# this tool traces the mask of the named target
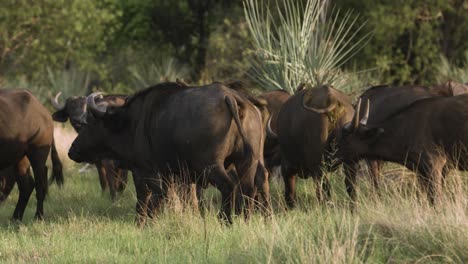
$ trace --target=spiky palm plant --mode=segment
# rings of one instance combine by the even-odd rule
[[[334,84],[340,77],[340,67],[354,55],[366,42],[371,34],[366,34],[362,37],[358,37],[364,25],[357,25],[357,18],[350,11],[342,16],[338,10],[333,10],[327,15],[327,1],[313,0],[308,0],[305,6],[299,1],[292,0],[276,1],[274,7],[270,6],[265,7],[263,1],[253,0],[244,0],[244,11],[247,22],[254,41],[255,53],[250,74],[252,78],[265,88],[270,89],[284,89],[292,92],[300,82],[308,82],[313,85]],[[277,12],[276,16],[273,15],[273,9]]]
[[[152,85],[165,81],[175,81],[176,78],[187,78],[189,75],[189,71],[187,67],[179,63],[173,58],[168,58],[162,59],[157,63],[134,65],[128,68],[133,80],[133,84],[136,89],[141,89],[146,88]]]
[[[62,98],[66,98],[71,96],[82,95],[86,95],[90,82],[91,78],[90,73],[79,70],[75,68],[70,68],[72,69],[55,72],[50,69],[47,69],[48,73],[48,79],[52,89],[50,92],[54,94],[61,92],[62,94]]]

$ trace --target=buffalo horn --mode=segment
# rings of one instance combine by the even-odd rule
[[[335,105],[337,104],[333,103],[329,106],[326,108],[320,109],[308,106],[303,99],[302,105],[304,109],[320,114],[322,114],[330,112],[337,106]]]
[[[270,116],[268,120],[266,128],[267,134],[270,138],[278,138],[278,136],[271,128],[271,120],[273,115],[270,115]]]
[[[103,104],[97,105],[95,101],[97,97],[97,99],[103,98],[102,97],[102,93],[100,92],[94,92],[87,97],[87,102],[86,104],[92,112],[98,116],[102,116],[106,113],[107,107],[107,106]]]
[[[56,110],[60,110],[64,109],[65,106],[63,104],[63,106],[58,103],[58,99],[60,96],[62,92],[58,92],[55,97],[51,98],[50,97],[50,101],[53,106]]]
[[[354,130],[355,129],[357,129],[359,125],[360,108],[361,106],[361,98],[359,98],[358,102],[355,109],[356,109],[355,112],[352,122]]]
[[[365,125],[367,125],[368,120],[369,116],[370,106],[370,101],[368,98],[367,100],[364,113],[365,113],[363,117],[360,121],[360,124]]]

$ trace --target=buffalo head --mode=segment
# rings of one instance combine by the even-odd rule
[[[62,92],[59,92],[55,97],[51,98],[51,103],[56,110],[52,116],[54,121],[65,123],[69,119],[71,124],[76,131],[79,132],[82,126],[83,120],[85,120],[86,110],[87,112],[86,97],[84,96],[76,96],[70,97],[66,99],[65,104],[61,105],[58,100]]]
[[[375,143],[384,132],[384,129],[380,127],[370,126],[367,124],[369,117],[370,105],[370,101],[368,98],[363,109],[363,113],[360,112],[362,100],[360,98],[355,108],[355,112],[352,120],[343,126],[341,136],[339,140],[339,156],[345,160],[358,160],[363,153],[368,153],[373,144]]]
[[[92,162],[106,158],[114,158],[110,147],[109,140],[114,136],[122,132],[124,120],[122,113],[121,106],[117,106],[105,101],[100,101],[102,98],[102,93],[96,92],[85,98],[86,106],[86,120],[82,122],[83,124],[76,139],[74,141],[70,149],[68,154],[71,159],[77,162]]]

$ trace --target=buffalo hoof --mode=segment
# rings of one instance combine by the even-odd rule
[[[292,199],[287,199],[289,200],[286,200],[287,209],[291,209],[289,210],[295,209],[297,205],[296,206],[296,201]]]
[[[44,219],[43,214],[41,213],[36,213],[35,216],[35,220],[39,221],[43,221]]]
[[[135,222],[134,220],[136,226],[139,228],[143,228],[145,226],[146,222],[146,217],[138,215],[137,217],[136,215]]]
[[[233,224],[232,217],[225,214],[226,213],[221,212],[218,214],[218,218],[221,223],[225,225],[230,226]]]

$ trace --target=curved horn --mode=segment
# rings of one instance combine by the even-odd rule
[[[333,110],[336,106],[336,105],[337,104],[333,103],[329,106],[327,108],[319,109],[311,107],[306,105],[304,100],[302,100],[302,105],[305,109],[316,113],[321,114],[327,113]]]
[[[278,138],[278,136],[271,128],[271,120],[273,115],[270,115],[269,119],[268,119],[266,128],[267,134],[269,137],[274,138]]]
[[[367,100],[364,113],[365,113],[363,117],[360,121],[360,124],[365,125],[367,125],[368,120],[369,116],[370,106],[370,101],[368,98]]]
[[[300,83],[294,92],[295,93],[297,93],[301,91],[305,88],[306,84],[307,83]]]
[[[336,106],[336,101],[334,100],[333,99],[331,103],[328,107],[324,108],[316,108],[306,105],[306,97],[304,93],[302,96],[302,107],[307,110],[310,111],[320,114],[328,113],[329,112],[333,110]]]
[[[95,101],[97,97],[98,99],[102,98],[102,92],[94,92],[87,97],[87,101],[86,104],[93,113],[98,116],[101,117],[106,113],[107,107],[107,106],[102,104],[98,105],[97,105]]]
[[[355,113],[353,117],[352,124],[354,129],[357,129],[359,125],[359,119],[360,113],[361,101],[362,101],[360,97],[359,99],[355,109]]]
[[[53,106],[56,110],[63,110],[65,106],[66,105],[61,105],[58,103],[58,99],[62,93],[63,92],[58,92],[55,97],[51,98],[50,97],[50,101]]]

